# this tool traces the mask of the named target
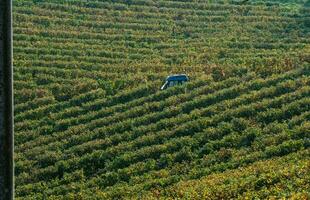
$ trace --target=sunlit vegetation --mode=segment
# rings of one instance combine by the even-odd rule
[[[251,199],[282,198],[309,199],[310,100],[310,2],[306,0],[265,1],[205,0],[108,0],[104,1],[64,0],[14,0],[14,59],[15,123],[15,167],[16,199],[233,199]],[[175,73],[187,73],[192,81],[160,92],[160,87],[166,76]]]

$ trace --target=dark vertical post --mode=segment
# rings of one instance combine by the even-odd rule
[[[8,200],[13,199],[14,195],[13,190],[14,192],[13,179],[14,174],[13,165],[13,104],[12,71],[12,14],[11,10],[12,6],[12,0],[0,0],[0,200]]]

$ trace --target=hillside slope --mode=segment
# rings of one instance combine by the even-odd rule
[[[177,1],[129,0],[93,1],[73,0],[67,1],[15,0],[14,5],[14,68],[15,112],[15,177],[17,199],[155,199],[194,198],[255,198],[280,197],[309,198],[310,96],[310,14],[309,1],[250,1],[243,3],[239,1]],[[173,73],[187,73],[192,80],[187,84],[159,91],[165,77]]]

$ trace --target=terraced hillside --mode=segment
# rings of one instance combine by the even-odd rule
[[[104,1],[64,0],[43,1],[39,0],[14,0],[14,69],[15,109],[15,177],[17,199],[183,199],[276,198],[282,197],[300,199],[308,199],[310,194],[310,136],[310,2],[306,0],[268,1],[193,0],[189,1],[165,0],[108,0]],[[187,73],[192,80],[187,84],[159,91],[165,77],[174,73]]]

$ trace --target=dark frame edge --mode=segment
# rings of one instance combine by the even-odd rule
[[[14,151],[14,129],[13,122],[14,118],[13,109],[13,69],[12,65],[13,51],[12,44],[13,46],[12,15],[12,0],[3,0],[3,8],[4,12],[2,16],[3,16],[3,25],[2,29],[3,41],[3,50],[2,48],[3,56],[3,98],[4,102],[3,115],[3,129],[4,133],[3,150],[4,148],[3,157],[5,162],[4,167],[3,181],[4,185],[3,190],[3,197],[0,197],[0,199],[14,199],[14,161],[13,157]]]

